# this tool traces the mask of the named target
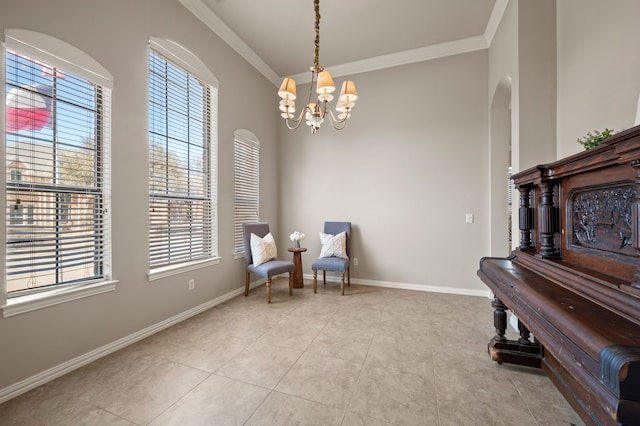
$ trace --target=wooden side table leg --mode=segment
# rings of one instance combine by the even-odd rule
[[[293,256],[293,260],[295,268],[294,273],[294,279],[293,288],[303,288],[304,286],[302,266],[301,259],[301,252],[294,252]]]

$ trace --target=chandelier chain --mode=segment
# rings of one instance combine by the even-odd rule
[[[316,34],[315,39],[315,45],[314,66],[314,70],[318,70],[321,68],[319,64],[320,37],[319,33],[320,29],[320,19],[321,17],[319,9],[319,0],[314,0],[315,18],[315,30]]]

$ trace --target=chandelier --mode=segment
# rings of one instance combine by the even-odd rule
[[[327,116],[334,128],[341,131],[346,125],[346,121],[350,116],[350,111],[354,106],[357,95],[354,81],[344,81],[335,109],[338,114],[334,115],[328,105],[335,97],[331,94],[336,90],[331,74],[319,65],[319,25],[320,21],[319,0],[314,0],[315,18],[315,44],[314,65],[310,68],[312,75],[308,99],[306,104],[297,118],[294,118],[296,94],[296,81],[291,78],[285,77],[277,94],[282,98],[279,104],[281,115],[285,120],[288,128],[292,130],[298,128],[304,119],[313,134],[317,132]],[[312,102],[314,86],[315,81],[317,98]]]

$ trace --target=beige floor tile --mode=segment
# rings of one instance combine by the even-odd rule
[[[325,329],[316,338],[307,349],[307,352],[332,357],[339,358],[348,361],[361,364],[365,361],[373,335],[359,332],[351,333],[333,333]]]
[[[373,336],[379,332],[381,326],[381,322],[376,320],[377,321],[362,319],[356,319],[336,313],[331,319],[326,322],[326,327],[322,330],[333,335],[344,335],[349,336],[356,335],[360,333]]]
[[[365,367],[370,368],[391,368],[400,370],[433,378],[434,370],[432,351],[431,345],[422,340],[416,340],[402,335],[399,337],[375,336],[372,341],[366,358]]]
[[[464,425],[469,424],[584,425],[547,377],[538,370],[495,364],[487,355],[487,343],[493,335],[493,310],[488,298],[431,293],[352,284],[341,297],[338,283],[329,283],[315,294],[309,280],[289,298],[286,277],[278,277],[274,286],[274,303],[267,305],[264,286],[252,289],[248,297],[240,296],[0,405],[0,424],[28,426],[55,425],[109,425],[144,424],[154,419],[154,424],[240,424],[405,425]]]
[[[216,375],[212,375],[153,421],[151,425],[201,426],[218,425],[242,425],[265,399],[268,394],[269,390],[242,382]]]
[[[280,392],[340,408],[344,408],[348,403],[353,391],[361,365],[336,358],[317,355],[305,352],[278,384],[276,390]]]
[[[298,303],[296,308],[289,313],[290,317],[299,317],[303,319],[307,319],[311,318],[317,321],[325,322],[332,318],[338,311],[340,307],[321,299],[314,298]]]
[[[347,412],[344,418],[341,426],[389,426],[393,423],[389,423],[382,420],[376,419],[357,413]]]
[[[103,377],[103,381],[82,397],[93,404],[133,422],[140,424],[146,423],[161,413],[192,389],[209,375],[203,371],[150,356],[146,361],[147,365],[130,370],[116,378]]]
[[[414,318],[408,315],[404,320],[398,317],[388,319],[379,323],[375,333],[377,336],[396,337],[405,337],[413,339],[418,339],[427,342],[434,341],[434,334],[431,324],[428,319]],[[406,318],[410,318],[409,322]]]
[[[342,410],[337,408],[274,391],[267,398],[264,402],[254,413],[246,424],[248,426],[283,426],[294,425],[323,426],[340,425],[343,414]]]
[[[252,343],[249,341],[232,338],[228,338],[220,342],[194,342],[175,348],[172,352],[166,355],[167,359],[188,366],[210,372],[213,372],[231,359]]]
[[[415,374],[386,368],[364,368],[358,380],[355,391],[348,407],[348,411],[360,414],[395,424],[420,425],[434,425],[438,423],[438,411],[435,388],[433,378],[429,378]]]
[[[131,422],[97,407],[94,405],[59,391],[51,386],[45,385],[0,405],[0,424],[7,426],[73,425],[120,426],[134,425]]]
[[[542,402],[538,401],[527,401],[527,405],[534,418],[539,426],[584,426],[585,424],[575,412],[567,403],[561,395],[555,401],[546,401]]]
[[[491,401],[480,401],[476,399],[461,398],[456,400],[438,401],[438,409],[440,422],[440,426],[492,425],[509,426],[517,425],[520,426],[536,426],[537,424],[532,415],[526,408],[523,411],[521,404],[515,399],[508,396],[504,397],[497,397]]]
[[[216,371],[216,374],[236,379],[270,389],[273,389],[298,359],[302,353],[302,351],[275,346],[259,342],[255,342],[248,347],[223,366]]]
[[[260,337],[259,341],[263,343],[290,348],[290,349],[303,350],[307,349],[308,347],[323,329],[325,325],[323,322],[318,322],[311,319],[301,319],[298,317],[290,317],[272,326],[265,334]]]

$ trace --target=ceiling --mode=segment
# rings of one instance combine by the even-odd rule
[[[509,0],[320,0],[320,41],[319,62],[335,77],[487,48]],[[314,0],[178,0],[277,86],[284,76],[291,76],[301,83],[310,81],[309,67],[313,65],[315,30]]]

